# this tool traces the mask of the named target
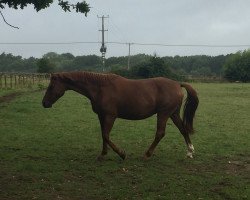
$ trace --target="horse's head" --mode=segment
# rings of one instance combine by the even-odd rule
[[[51,76],[50,83],[48,87],[44,97],[43,96],[42,104],[44,108],[48,108],[52,107],[53,104],[62,96],[63,96],[66,89],[65,85],[63,84],[62,80],[58,74],[52,74]]]

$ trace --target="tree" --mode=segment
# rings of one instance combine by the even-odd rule
[[[124,69],[113,70],[112,72],[129,78],[143,78],[162,77],[167,77],[172,79],[179,80],[181,79],[181,77],[174,73],[165,62],[162,58],[155,56],[149,58],[149,61],[147,58],[146,61],[142,62],[135,66],[131,67],[131,69],[130,70]]]
[[[4,9],[6,6],[10,8],[19,9],[19,8],[22,9],[28,5],[33,5],[35,10],[38,12],[39,11],[43,9],[47,8],[52,4],[54,0],[10,0],[1,0],[0,3],[0,9],[1,9]],[[86,3],[86,1],[78,2],[75,4],[71,4],[67,1],[62,0],[58,0],[58,5],[66,12],[71,12],[71,10],[75,10],[77,12],[84,13],[86,17],[87,15],[87,14],[90,10],[89,4]],[[11,27],[19,29],[19,27],[14,26],[8,23],[5,18],[3,14],[0,10],[0,13],[5,23]]]
[[[0,3],[0,8],[3,9],[7,6],[10,8],[18,9],[20,8],[22,9],[28,5],[33,5],[35,10],[37,11],[37,12],[41,10],[49,7],[54,1],[55,0],[42,0],[44,1],[38,0],[11,0],[1,0]],[[65,12],[68,11],[74,10],[77,12],[84,13],[86,17],[87,14],[90,10],[89,4],[86,3],[86,1],[78,2],[75,4],[71,4],[67,1],[63,0],[58,0],[58,4]]]
[[[225,78],[231,81],[236,81],[249,82],[250,80],[250,50],[247,50],[242,52],[238,52],[235,54],[231,55],[224,65],[224,74]]]
[[[166,77],[171,77],[172,73],[169,67],[167,66],[162,58],[156,56],[152,56],[149,61],[141,64],[141,65],[138,66],[138,70],[136,74],[138,77],[145,78],[157,77],[161,76]]]
[[[37,72],[42,73],[50,73],[54,72],[56,67],[54,63],[52,63],[49,59],[43,58],[42,58],[38,60],[37,63],[38,68]]]

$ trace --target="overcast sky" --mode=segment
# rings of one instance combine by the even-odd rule
[[[250,0],[244,0],[155,0],[93,0],[95,1],[86,0],[92,7],[87,17],[83,15],[74,12],[66,13],[57,5],[57,1],[50,7],[37,13],[31,6],[23,10],[5,9],[2,12],[9,23],[21,29],[14,29],[5,24],[0,17],[0,43],[11,43],[15,42],[19,43],[46,42],[101,42],[101,33],[98,31],[101,27],[101,20],[96,16],[109,15],[109,18],[105,20],[105,26],[108,30],[105,38],[106,42],[153,43],[171,45],[246,45],[250,45]],[[6,52],[25,57],[39,57],[48,52],[66,53],[67,52],[77,55],[86,55],[93,54],[100,55],[100,44],[50,45],[13,45],[0,44],[0,53]],[[229,48],[221,47],[217,48],[207,47],[193,47],[151,46],[131,45],[131,55],[140,53],[151,54],[155,53],[160,56],[189,55],[215,55],[232,53],[241,50],[247,49],[249,47],[233,47]],[[128,45],[107,44],[107,57],[116,56],[128,56]],[[73,0],[68,0],[71,2],[77,2]]]

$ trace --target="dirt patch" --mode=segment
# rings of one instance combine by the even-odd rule
[[[188,171],[193,172],[191,173],[196,172],[223,173],[230,175],[239,176],[237,175],[243,176],[250,179],[250,175],[249,177],[250,171],[250,159],[248,155],[243,156],[245,157],[237,156],[231,159],[227,157],[212,158],[211,162],[204,164],[203,162],[202,164],[188,165],[186,166]]]
[[[33,93],[35,92],[44,91],[40,89],[36,90],[35,90],[24,92],[19,91],[21,92],[14,92],[0,97],[0,103],[6,103],[10,102],[16,98],[22,95],[27,94]]]
[[[14,99],[19,96],[23,94],[25,92],[15,92],[7,95],[3,95],[5,96],[0,97],[0,103],[4,103],[12,101]]]
[[[239,175],[241,174],[245,175],[243,174],[249,174],[250,172],[250,164],[248,162],[238,161],[228,161],[228,165],[226,167],[226,173],[229,174]]]

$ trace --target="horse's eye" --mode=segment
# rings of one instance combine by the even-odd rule
[[[49,85],[48,89],[51,90],[53,89],[53,86],[51,85]]]

